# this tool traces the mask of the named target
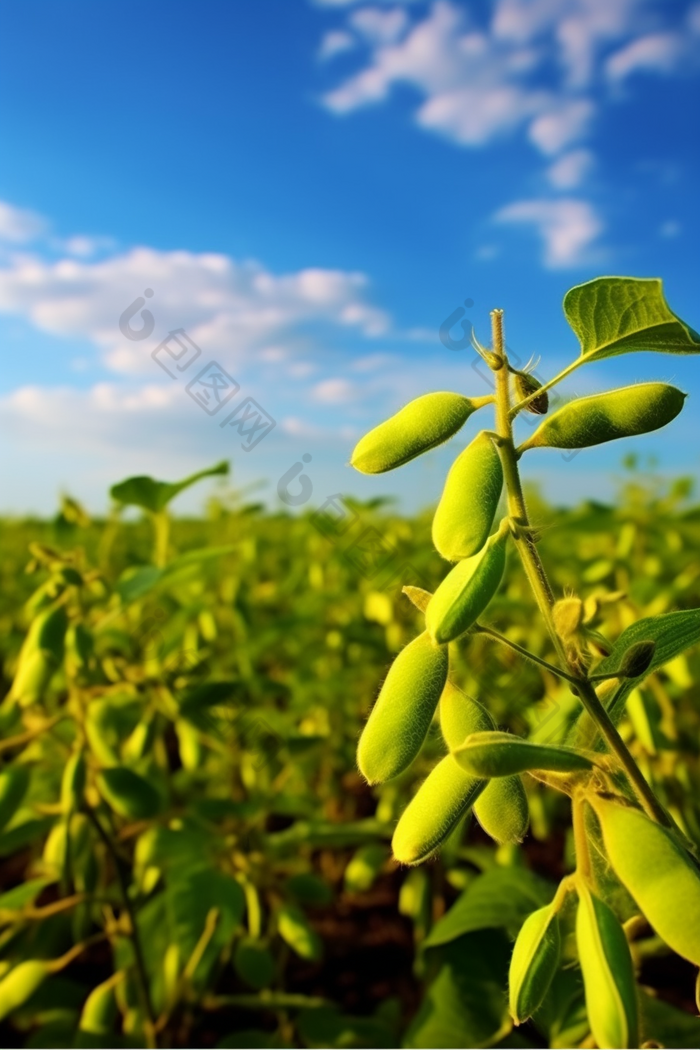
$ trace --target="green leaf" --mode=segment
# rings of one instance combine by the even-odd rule
[[[555,888],[525,868],[496,868],[477,877],[460,896],[452,907],[434,926],[424,944],[425,949],[448,943],[467,933],[483,929],[504,928],[514,937],[527,916],[550,901]]]
[[[35,900],[45,887],[56,881],[51,878],[36,878],[27,881],[0,895],[0,911],[7,910],[20,910]]]
[[[227,475],[229,471],[229,462],[224,460],[212,467],[195,473],[178,482],[170,483],[157,481],[148,476],[135,476],[113,486],[110,490],[111,497],[126,506],[137,506],[153,513],[161,512],[175,496],[201,479],[212,476]]]
[[[210,868],[195,870],[191,867],[183,869],[176,868],[171,871],[166,888],[166,905],[170,935],[179,948],[183,960],[188,960],[195,948],[204,930],[208,912],[213,908],[218,909],[219,915],[216,928],[197,970],[200,975],[207,973],[217,955],[230,940],[244,913],[245,907],[245,895],[239,883],[232,877],[216,869]],[[191,858],[190,865],[197,859]]]
[[[403,1045],[408,1048],[475,1048],[495,1045],[511,1030],[504,991],[511,948],[505,933],[490,930],[472,933],[458,939],[441,950],[442,964],[437,976],[428,989],[418,1012],[408,1030]]]
[[[654,998],[641,988],[639,994],[641,1018],[642,1038],[657,1045],[678,1048],[697,1048],[700,1044],[700,1018],[680,1010],[668,1003]]]
[[[172,559],[164,569],[151,565],[126,568],[116,585],[116,590],[125,606],[137,600],[161,584],[169,584],[198,567],[201,563],[233,553],[237,549],[236,545],[223,545],[225,546],[203,548],[190,551]]]
[[[346,1047],[367,1048],[388,1048],[397,1046],[395,1036],[380,1019],[344,1015],[334,1006],[328,1005],[313,1009],[306,1009],[299,1014],[297,1025],[303,1043],[310,1048]]]
[[[598,360],[632,351],[652,351],[668,353],[700,353],[700,335],[682,321],[669,307],[664,297],[661,280],[620,277],[600,277],[570,289],[564,297],[564,312],[581,345],[581,355],[588,360]]]
[[[641,684],[646,677],[662,665],[670,661],[700,640],[700,609],[678,611],[641,619],[629,627],[619,636],[610,653],[595,670],[596,675],[613,672],[619,668],[625,653],[632,645],[641,641],[653,640],[656,644],[652,660],[644,673],[635,678],[625,679],[617,692],[613,694],[614,703],[609,704],[608,711],[614,723],[618,724],[623,716],[627,699],[630,693]],[[578,743],[590,743],[592,728],[589,717],[583,713],[571,731]]]

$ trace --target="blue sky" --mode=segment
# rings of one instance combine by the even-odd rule
[[[559,305],[567,287],[603,273],[663,277],[670,306],[700,328],[698,295],[700,3],[662,0],[413,0],[374,3],[349,0],[170,0],[169,4],[30,0],[6,0],[0,15],[3,165],[0,174],[0,334],[4,348],[0,390],[5,473],[0,510],[51,512],[62,489],[103,510],[109,484],[133,472],[173,478],[228,456],[238,484],[266,480],[262,493],[274,504],[277,479],[305,453],[317,503],[334,492],[398,495],[409,510],[434,500],[461,439],[390,476],[364,479],[346,466],[354,442],[365,430],[425,390],[452,389],[481,395],[486,389],[470,350],[450,351],[437,338],[441,322],[468,298],[467,316],[484,342],[491,307],[506,308],[508,344],[522,361],[541,354],[538,375],[549,377],[578,352]],[[561,393],[581,393],[650,377],[672,380],[691,393],[685,413],[665,433],[583,453],[567,462],[554,452],[531,454],[524,467],[557,500],[608,495],[623,452],[653,455],[668,473],[699,473],[695,398],[700,397],[700,360],[644,354],[589,366],[575,374]],[[255,447],[245,452],[233,427],[220,427],[230,405],[210,417],[186,392],[189,378],[213,359],[240,387],[229,408],[252,397],[277,424]],[[150,354],[175,329],[183,329],[202,353],[185,378],[169,378]],[[120,332],[119,317],[148,287],[154,328],[148,338],[129,340]]]

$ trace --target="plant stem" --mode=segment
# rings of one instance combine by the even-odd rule
[[[676,827],[646,781],[582,668],[570,659],[556,630],[552,612],[554,597],[532,534],[518,467],[517,457],[513,439],[509,376],[503,331],[503,311],[494,309],[491,314],[493,351],[503,364],[495,370],[496,392],[496,428],[501,440],[498,446],[503,467],[510,516],[515,523],[514,540],[537,603],[560,659],[574,680],[573,688],[604,739],[625,770],[635,793],[647,814],[663,826]]]
[[[584,799],[580,796],[573,796],[572,801],[572,818],[577,867],[577,871],[588,883],[591,879],[591,867],[589,847],[585,827]]]
[[[525,658],[541,666],[549,672],[574,684],[577,684],[577,680],[574,676],[550,663],[509,639],[497,631],[489,627],[477,623],[474,627],[475,632],[484,634],[491,637],[510,648],[521,655]]]
[[[124,907],[128,915],[130,926],[130,937],[134,952],[139,993],[146,1016],[145,1034],[150,1048],[157,1047],[155,1032],[155,1014],[151,1000],[148,978],[133,905],[130,897],[123,863],[114,844],[91,807],[85,805],[85,810],[112,858],[116,871]]]

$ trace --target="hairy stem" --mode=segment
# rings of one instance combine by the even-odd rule
[[[616,756],[627,774],[634,791],[645,811],[653,819],[664,826],[676,827],[646,781],[582,668],[569,657],[555,627],[552,612],[554,597],[532,534],[518,467],[517,456],[513,440],[509,379],[503,329],[503,312],[495,309],[492,314],[492,347],[497,359],[503,363],[495,370],[496,392],[496,424],[500,441],[498,445],[504,472],[509,512],[514,524],[514,540],[537,603],[562,664],[567,668],[573,680],[572,687],[609,747]]]
[[[155,1013],[153,1009],[144,957],[136,920],[135,911],[131,900],[123,862],[114,844],[97,816],[90,806],[85,806],[85,810],[111,857],[115,867],[124,907],[128,915],[130,927],[130,938],[133,946],[139,994],[146,1017],[145,1033],[149,1047],[157,1047],[155,1035]]]
[[[574,676],[552,664],[516,643],[492,628],[477,623],[474,628],[475,632],[484,634],[505,645],[525,658],[537,664],[556,676],[575,684],[577,681]]]

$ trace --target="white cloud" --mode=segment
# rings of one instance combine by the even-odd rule
[[[47,229],[43,218],[28,210],[17,208],[5,202],[0,201],[0,240],[14,244],[20,244],[30,242],[42,234]]]
[[[585,179],[594,164],[593,154],[587,149],[578,149],[562,155],[547,169],[547,176],[550,182],[556,189],[567,190],[578,187]]]
[[[647,71],[668,73],[674,68],[683,49],[682,37],[674,33],[655,33],[637,39],[612,55],[606,63],[606,73],[610,80],[620,82],[636,72]]]
[[[308,353],[310,336],[301,331],[315,324],[352,328],[369,337],[386,331],[388,317],[366,301],[367,279],[360,273],[312,268],[277,276],[255,262],[239,262],[223,255],[178,251],[164,252],[142,246],[95,262],[66,257],[52,263],[35,254],[16,254],[0,267],[0,311],[25,317],[39,329],[57,335],[85,338],[101,349],[106,366],[121,373],[145,373],[154,366],[149,353],[173,328],[184,328],[196,344],[210,352],[227,352],[228,360],[239,361],[250,355],[259,356],[273,346],[288,354]],[[149,287],[155,294],[140,306],[150,310],[155,320],[152,336],[143,341],[129,341],[119,330],[120,315]],[[140,307],[131,324],[136,331],[141,326]]]
[[[674,220],[668,220],[662,224],[659,230],[660,235],[665,238],[674,238],[680,235],[682,228],[680,223]]]
[[[564,268],[579,265],[587,261],[594,243],[603,231],[603,224],[591,204],[586,201],[572,198],[525,200],[513,203],[501,209],[495,216],[496,222],[529,225],[535,228],[544,243],[544,264],[550,268]]]
[[[336,31],[330,31],[325,34],[319,47],[318,56],[320,60],[328,60],[334,57],[338,54],[351,49],[356,46],[356,41],[352,34],[341,30]]]
[[[581,99],[567,101],[545,113],[532,122],[529,129],[529,137],[545,155],[555,155],[583,136],[593,115],[594,107],[590,101]]]
[[[318,383],[313,387],[311,392],[313,400],[327,404],[343,404],[356,400],[361,394],[361,390],[355,384],[344,378],[337,377],[324,380]]]
[[[390,11],[382,11],[381,9],[368,7],[352,13],[349,20],[351,26],[369,42],[376,45],[389,44],[393,43],[401,37],[408,25],[409,21],[406,11],[400,8],[394,8]]]

